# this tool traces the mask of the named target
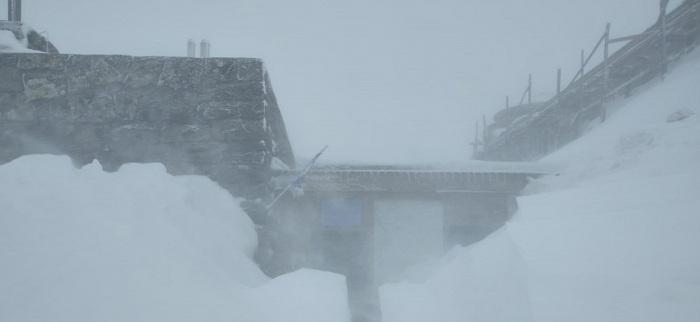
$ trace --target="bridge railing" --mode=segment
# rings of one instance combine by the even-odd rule
[[[532,111],[527,115],[512,121],[500,135],[488,142],[484,139],[481,143],[476,137],[474,158],[488,160],[511,161],[528,161],[536,159],[553,151],[581,135],[582,128],[595,118],[605,119],[605,103],[623,94],[627,95],[635,88],[660,75],[663,79],[668,61],[678,58],[697,45],[697,36],[700,32],[700,0],[687,0],[669,14],[666,13],[664,0],[662,0],[659,18],[655,24],[639,35],[610,39],[610,24],[607,24],[606,29],[585,60],[583,50],[581,56],[581,67],[567,87],[561,90],[561,69],[558,70],[557,94],[549,100]],[[561,133],[562,128],[539,129],[539,135],[525,135],[528,131],[533,132],[532,126],[550,126],[554,123],[549,119],[563,116],[569,116],[569,126],[577,128],[571,133]],[[603,61],[585,73],[587,66],[594,55],[603,45]],[[607,49],[611,43],[629,42],[610,56]],[[544,144],[522,140],[544,139]],[[532,85],[530,76],[526,94],[531,91]],[[522,152],[533,147],[536,151]],[[484,146],[481,150],[475,149],[479,146]]]

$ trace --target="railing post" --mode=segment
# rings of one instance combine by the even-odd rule
[[[509,96],[506,96],[506,109],[510,108],[509,107]]]
[[[486,118],[485,114],[482,114],[483,122],[483,129],[482,138],[484,145],[486,142],[487,135],[486,122]]]
[[[529,74],[528,89],[528,103],[529,105],[532,104],[531,98],[532,86],[532,74]]]
[[[8,21],[12,21],[19,22],[21,21],[21,0],[8,0]]]
[[[558,68],[557,73],[557,104],[561,104],[561,68]]]
[[[669,0],[661,0],[660,5],[660,19],[661,27],[660,25],[661,32],[660,43],[662,60],[661,65],[661,71],[662,81],[667,71],[667,50],[666,45],[667,47],[666,38],[666,10]]]
[[[609,66],[608,60],[609,52],[609,41],[610,23],[607,23],[606,26],[605,38],[604,51],[604,64],[603,87],[603,92],[604,90],[603,99],[604,99],[608,92],[608,88]]]
[[[581,52],[581,64],[580,77],[583,78],[584,72],[585,63],[584,58],[584,49],[582,49]]]

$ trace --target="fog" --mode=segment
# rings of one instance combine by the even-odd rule
[[[600,0],[406,1],[252,1],[204,1],[70,0],[60,1],[36,0],[23,3],[23,20],[39,31],[46,31],[62,53],[185,56],[187,39],[209,39],[212,57],[256,57],[265,59],[297,158],[311,157],[325,144],[332,146],[323,157],[326,162],[394,163],[429,163],[466,160],[470,157],[475,123],[485,114],[489,118],[505,105],[505,96],[509,94],[512,105],[518,101],[527,85],[528,74],[533,73],[534,100],[549,100],[556,87],[556,68],[563,68],[563,82],[568,82],[579,68],[580,49],[591,50],[610,21],[612,38],[641,32],[657,19],[659,5],[657,0]],[[1,5],[0,16],[6,16],[6,7]],[[672,0],[669,9],[676,6],[682,1]]]
[[[538,135],[520,134],[524,149],[542,150],[548,155],[536,162],[489,162],[458,164],[470,160],[475,130],[507,104],[517,105],[532,74],[534,103],[549,100],[556,92],[557,68],[561,68],[563,88],[579,69],[581,50],[588,54],[611,22],[611,39],[638,34],[657,21],[660,0],[340,1],[26,0],[21,19],[50,39],[62,53],[185,57],[188,39],[210,41],[212,57],[253,57],[264,59],[284,121],[280,123],[264,78],[248,77],[205,82],[205,77],[161,91],[137,89],[127,98],[167,96],[167,103],[139,104],[174,109],[181,100],[186,111],[200,103],[202,84],[213,84],[229,112],[238,106],[238,113],[158,130],[140,131],[141,122],[163,125],[147,117],[115,129],[73,111],[75,98],[91,100],[92,87],[56,94],[59,82],[71,83],[85,71],[69,72],[81,57],[49,56],[67,69],[48,69],[36,54],[37,66],[22,66],[27,56],[4,56],[0,72],[0,152],[21,157],[0,165],[0,264],[0,312],[0,321],[138,321],[142,320],[275,322],[572,321],[697,321],[700,298],[699,216],[700,158],[700,49],[698,0],[669,30],[668,55],[656,61],[657,40],[644,42],[629,60],[611,64],[626,74],[600,80],[599,87],[581,84],[581,97],[563,98],[543,116],[554,121],[528,124]],[[319,161],[303,171],[286,168],[286,139],[278,133],[285,124],[299,169],[326,144]],[[145,69],[153,81],[142,87],[161,87],[162,58]],[[128,62],[127,71],[104,84],[123,83],[145,67]],[[237,97],[260,116],[249,123],[239,105],[228,104]],[[120,106],[113,94],[111,106],[94,99],[88,107],[103,112]],[[551,127],[555,123],[571,127],[571,142]],[[70,110],[76,119],[53,118],[52,108]],[[217,60],[208,60],[230,76],[237,70]],[[586,70],[603,61],[600,50]],[[35,152],[78,155],[65,156],[27,155]],[[190,102],[176,95],[185,92],[196,98]],[[105,144],[104,136],[124,146]],[[45,84],[54,94],[41,96]],[[671,0],[668,12],[683,1]],[[118,135],[120,128],[140,130]],[[233,86],[247,85],[239,94]]]

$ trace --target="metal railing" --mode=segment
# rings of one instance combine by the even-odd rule
[[[610,39],[610,24],[606,25],[605,31],[585,60],[583,50],[581,54],[581,67],[565,89],[561,90],[561,70],[558,71],[557,95],[535,109],[526,116],[512,121],[501,135],[490,142],[483,143],[484,149],[474,154],[476,158],[489,159],[489,152],[515,143],[513,138],[519,136],[518,132],[522,132],[555,109],[567,107],[580,110],[574,115],[579,116],[581,110],[598,108],[603,121],[605,117],[605,103],[621,93],[627,93],[655,76],[665,76],[669,57],[678,57],[687,49],[683,46],[669,47],[669,36],[676,36],[689,38],[697,35],[700,31],[700,0],[687,0],[669,14],[666,15],[665,0],[661,1],[659,20],[644,32],[638,35]],[[601,45],[603,45],[603,62],[591,69],[586,74],[585,69]],[[630,42],[611,55],[608,54],[608,47],[611,43]],[[532,90],[531,77],[525,94]],[[692,30],[684,30],[688,25],[695,26]]]

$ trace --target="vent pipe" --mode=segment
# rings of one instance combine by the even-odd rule
[[[202,58],[206,58],[210,57],[210,44],[208,40],[204,39],[203,39],[200,44],[200,57]]]
[[[187,45],[187,57],[189,57],[194,58],[195,56],[196,44],[194,40],[193,39],[189,39]]]

